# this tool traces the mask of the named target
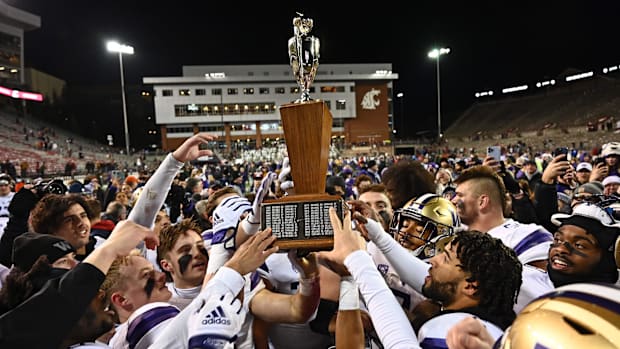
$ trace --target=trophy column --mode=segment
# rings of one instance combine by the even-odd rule
[[[319,48],[319,38],[308,35],[313,26],[313,20],[300,15],[293,20],[294,35],[288,42],[290,63],[293,73],[302,92],[300,98],[294,103],[282,105],[280,111],[291,168],[291,173],[294,184],[294,194],[272,201],[265,201],[261,207],[261,228],[270,227],[277,238],[275,244],[284,250],[291,249],[317,250],[330,249],[333,245],[333,233],[328,209],[333,206],[342,218],[343,201],[340,197],[326,194],[325,189],[332,124],[332,116],[325,102],[311,99],[309,95],[310,86],[314,79],[318,68]]]
[[[329,147],[331,138],[332,116],[324,101],[312,101],[307,102],[287,104],[280,107],[281,120],[285,135],[288,153],[291,163],[291,172],[294,182],[296,195],[325,193],[325,181],[328,165]]]

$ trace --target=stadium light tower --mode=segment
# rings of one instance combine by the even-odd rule
[[[127,110],[125,92],[125,87],[123,65],[122,54],[134,54],[134,48],[131,46],[119,43],[115,41],[108,41],[106,46],[108,51],[118,53],[120,70],[122,97],[124,127],[126,150],[126,154],[130,156],[130,149],[129,134],[127,116]]]
[[[441,139],[441,113],[440,90],[440,65],[439,67],[440,56],[446,54],[450,54],[450,48],[440,48],[438,49],[434,49],[428,52],[428,57],[436,60],[436,64],[437,96],[437,127],[438,125],[437,139],[439,143]]]
[[[394,119],[392,125],[393,130],[393,134],[396,134],[399,130],[400,132],[400,138],[402,139],[404,132],[404,94],[403,92],[399,92],[396,96],[399,100],[400,107],[399,116],[400,122],[399,126],[395,129],[394,126]]]

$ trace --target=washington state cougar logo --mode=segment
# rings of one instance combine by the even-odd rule
[[[380,94],[380,90],[377,90],[373,88],[365,94],[361,102],[362,109],[371,110],[377,109],[375,108],[380,105],[380,101],[378,99],[374,99]]]

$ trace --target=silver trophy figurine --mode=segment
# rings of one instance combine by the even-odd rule
[[[309,89],[316,75],[319,64],[319,54],[320,42],[318,38],[308,35],[313,27],[313,20],[309,18],[303,18],[303,14],[297,13],[300,17],[295,17],[293,21],[294,31],[294,36],[289,39],[288,43],[290,63],[295,77],[301,88],[301,98],[296,101],[296,103],[310,101]]]

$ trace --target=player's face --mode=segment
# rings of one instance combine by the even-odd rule
[[[455,194],[451,201],[456,206],[458,214],[463,224],[470,225],[476,221],[479,214],[477,202],[479,197],[474,190],[472,181],[465,181],[457,186]]]
[[[74,325],[70,335],[66,338],[82,338],[86,341],[92,338],[96,338],[111,330],[114,326],[115,322],[115,314],[113,310],[109,309],[109,305],[103,291],[100,291],[93,299],[78,322]]]
[[[426,278],[422,290],[423,295],[435,301],[442,303],[443,306],[448,306],[453,303],[457,296],[458,289],[464,283],[467,276],[460,266],[460,262],[456,254],[457,247],[451,243],[446,246],[443,252],[433,257],[429,260],[431,267],[429,270],[429,274]]]
[[[77,203],[71,206],[63,215],[63,219],[60,226],[52,234],[63,238],[73,246],[76,250],[86,245],[89,240],[91,224],[87,214],[83,207]]]
[[[125,280],[125,290],[119,291],[136,309],[148,303],[161,301],[162,302],[168,301],[172,295],[166,286],[165,281],[165,274],[155,270],[153,265],[146,258],[139,256],[130,256],[128,264],[122,268],[121,272]]]
[[[178,238],[171,250],[166,255],[166,263],[162,264],[162,267],[171,273],[173,279],[176,287],[183,288],[188,288],[197,286],[202,284],[205,274],[208,261],[207,254],[202,237],[196,231],[190,230]]]
[[[164,211],[159,211],[157,215],[157,217],[153,230],[156,234],[158,237],[160,232],[171,224],[170,218],[166,212]]]
[[[11,190],[10,186],[7,184],[2,183],[1,185],[0,183],[0,196],[5,196],[9,194]]]
[[[381,211],[387,211],[391,217],[393,213],[389,198],[385,193],[368,191],[359,196],[359,200],[364,202],[371,206],[372,209],[378,213]]]
[[[431,232],[427,231],[425,233],[423,224],[414,219],[408,218],[403,218],[400,229],[397,234],[395,238],[402,246],[410,250],[414,250],[425,244],[425,241],[428,237]]]
[[[564,274],[581,275],[590,273],[599,263],[602,256],[602,252],[594,236],[588,234],[584,228],[571,225],[563,225],[554,233],[554,240],[549,251],[549,266],[554,270]]]

